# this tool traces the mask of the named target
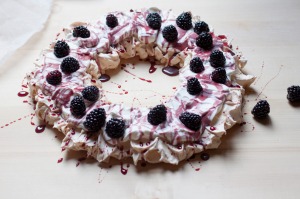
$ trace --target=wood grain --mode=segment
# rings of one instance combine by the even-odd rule
[[[64,1],[54,1],[51,15],[44,29],[35,35],[4,64],[0,66],[0,88],[1,92],[0,105],[0,127],[0,182],[1,198],[40,198],[44,199],[63,198],[224,198],[259,198],[266,199],[299,198],[300,190],[300,105],[291,106],[286,99],[286,90],[289,85],[300,84],[299,48],[300,22],[300,1],[294,0],[269,0],[261,1],[255,0],[239,1],[235,0],[221,1],[201,1],[187,0],[183,1],[159,0],[140,0]],[[249,59],[246,71],[259,77],[258,81],[246,92],[244,112],[245,125],[235,127],[229,131],[219,149],[210,152],[211,158],[204,163],[198,156],[189,162],[183,162],[179,166],[151,165],[145,167],[129,165],[127,175],[121,175],[119,163],[110,168],[106,165],[99,166],[95,161],[89,160],[78,163],[77,159],[85,155],[80,152],[60,152],[61,135],[48,127],[44,133],[36,134],[34,125],[29,122],[39,123],[35,119],[31,119],[32,108],[23,102],[23,98],[16,97],[21,88],[21,83],[26,73],[34,67],[33,62],[38,56],[41,50],[47,47],[60,29],[75,21],[95,21],[101,14],[115,10],[126,10],[151,6],[156,6],[162,9],[172,8],[177,13],[188,10],[199,15],[218,33],[226,34],[233,39],[233,44]],[[250,113],[258,95],[260,99],[267,99],[271,106],[270,118],[262,122],[254,120]],[[57,163],[58,158],[63,158],[62,163]]]

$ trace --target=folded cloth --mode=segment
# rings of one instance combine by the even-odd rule
[[[38,0],[40,1],[32,0],[28,0],[24,1],[20,0],[0,0],[0,31],[0,65],[17,49],[23,45],[33,34],[40,30],[41,30],[49,15],[51,10],[52,0]]]

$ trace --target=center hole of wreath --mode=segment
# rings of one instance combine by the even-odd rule
[[[112,103],[119,104],[123,104],[128,106],[137,107],[152,107],[165,102],[173,95],[179,87],[180,83],[179,79],[179,75],[173,76],[166,75],[162,70],[165,67],[159,64],[154,61],[142,61],[137,57],[129,59],[122,59],[120,64],[118,68],[114,70],[106,71],[106,74],[110,76],[110,80],[102,84],[102,89],[103,87],[105,97]]]

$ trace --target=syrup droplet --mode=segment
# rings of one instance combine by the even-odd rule
[[[29,93],[25,91],[20,91],[18,94],[19,97],[24,97],[28,95]]]
[[[121,173],[124,175],[126,175],[128,171],[128,169],[126,169],[123,167],[123,163],[121,163]]]
[[[149,69],[149,73],[153,73],[158,69],[153,66],[155,66],[155,62],[150,62],[150,64],[151,64]]]
[[[166,66],[168,67],[164,67],[162,70],[163,73],[169,76],[177,76],[179,73],[179,69],[177,67],[171,66]]]
[[[207,161],[210,157],[211,156],[207,153],[202,153],[200,156],[202,160]]]
[[[211,132],[212,131],[216,130],[216,128],[212,126],[210,128]]]
[[[101,82],[106,82],[110,80],[110,76],[106,74],[101,74],[101,77],[100,75],[99,79]]]
[[[46,125],[38,125],[35,129],[35,131],[36,133],[40,133],[44,132]]]
[[[63,160],[63,158],[59,158],[61,159],[58,159],[57,163],[61,163]]]

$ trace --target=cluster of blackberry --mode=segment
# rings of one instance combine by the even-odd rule
[[[48,83],[55,86],[61,83],[63,74],[67,75],[75,72],[80,68],[80,64],[74,57],[68,56],[70,53],[70,48],[65,41],[58,41],[54,47],[54,55],[59,58],[63,58],[60,68],[62,72],[55,70],[48,73],[46,79]],[[208,24],[203,21],[196,22],[193,27],[191,12],[184,12],[176,18],[176,25],[183,30],[189,30],[193,28],[195,33],[199,35],[196,40],[196,45],[205,51],[210,51],[213,47],[213,39]],[[86,113],[86,104],[88,103],[97,101],[99,97],[99,89],[95,86],[88,86],[83,89],[80,96],[73,97],[70,104],[70,110],[73,116],[78,117],[83,117]],[[211,75],[211,79],[217,83],[225,84],[227,80],[226,70],[225,69],[226,59],[222,51],[218,50],[212,50],[209,60],[210,65],[215,68]],[[100,130],[105,125],[106,115],[104,108],[97,108],[88,113],[83,124],[88,131],[95,132]],[[106,128],[105,130],[108,136],[112,138],[119,138],[124,135],[126,124],[122,119],[113,118],[106,123]],[[162,104],[154,107],[150,110],[147,116],[148,122],[153,125],[158,125],[165,122],[167,119],[167,108]],[[179,116],[179,120],[188,128],[195,131],[199,130],[201,126],[201,116],[190,112],[184,112]],[[260,100],[255,106],[252,111],[252,114],[257,118],[264,118],[270,113],[270,106],[266,100]],[[188,79],[187,84],[187,92],[191,95],[199,95],[203,90],[199,80],[196,77]],[[178,37],[178,31],[174,25],[167,25],[162,30],[162,36],[169,42],[175,42]],[[158,13],[151,13],[145,18],[150,28],[157,30],[161,29],[162,19]],[[200,57],[194,57],[190,62],[190,70],[195,73],[202,73],[205,69],[202,61]],[[73,29],[73,36],[76,37],[86,38],[90,37],[90,31],[85,26],[78,26]],[[288,94],[287,98],[292,102],[300,100],[300,86],[293,86],[288,89]],[[118,27],[118,20],[116,16],[112,14],[106,15],[106,25],[110,28]]]
[[[76,96],[71,100],[70,109],[72,114],[76,117],[83,117],[86,113],[86,105],[85,100],[92,102],[95,102],[99,97],[99,89],[94,86],[89,86],[84,88],[80,96]],[[62,72],[67,75],[76,72],[80,67],[79,62],[73,57],[68,56],[70,53],[70,48],[65,41],[59,41],[55,44],[54,51],[54,55],[59,58],[64,58],[60,66]],[[195,22],[194,30],[199,36],[195,44],[205,50],[209,50],[213,47],[213,43],[208,25],[203,21]],[[104,109],[98,108],[87,114],[84,124],[85,128],[89,131],[99,131],[105,124],[106,117]],[[158,125],[166,121],[167,117],[167,108],[163,105],[158,105],[150,110],[148,117],[148,122],[153,125]],[[123,137],[125,125],[124,121],[117,119],[111,119],[106,125],[106,131],[109,136],[113,138]],[[201,116],[189,112],[185,112],[180,117],[180,121],[187,127],[193,130],[199,130],[201,123]],[[176,18],[176,23],[179,28],[186,30],[193,28],[191,12],[184,12]],[[187,92],[192,95],[199,95],[203,90],[198,78],[190,78],[187,83]],[[151,13],[145,18],[150,28],[157,30],[161,29],[162,17],[157,13]],[[213,67],[224,67],[226,59],[221,51],[213,51],[210,58],[210,62]],[[168,25],[162,31],[163,37],[169,42],[174,42],[177,40],[178,34],[176,27],[172,25]],[[62,73],[58,70],[49,72],[46,79],[49,84],[54,85],[60,84],[62,80]],[[190,70],[196,73],[200,73],[205,70],[202,61],[199,57],[194,57],[190,63]],[[90,31],[85,26],[78,26],[73,29],[73,36],[76,37],[86,38],[90,37]],[[217,68],[212,75],[213,80],[219,83],[226,83],[226,73],[224,69]],[[118,20],[116,16],[112,14],[108,14],[106,17],[106,25],[110,28],[118,27]]]

